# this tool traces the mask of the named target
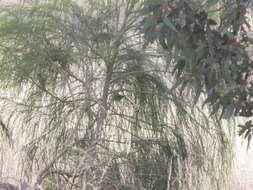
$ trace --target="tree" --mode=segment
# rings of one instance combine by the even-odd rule
[[[197,188],[204,184],[202,179],[207,177],[218,190],[221,180],[230,164],[230,148],[229,139],[215,114],[211,116],[201,110],[201,106],[197,105],[192,109],[192,98],[183,91],[174,90],[171,86],[175,80],[167,63],[182,59],[188,60],[189,55],[173,45],[171,57],[165,52],[155,46],[149,49],[141,48],[157,38],[157,34],[167,36],[165,32],[157,33],[153,31],[167,26],[173,32],[169,35],[178,35],[179,28],[170,19],[165,19],[164,25],[157,24],[160,12],[167,15],[168,4],[160,4],[155,1],[147,2],[143,10],[141,1],[132,0],[124,1],[85,1],[84,5],[66,1],[59,1],[19,5],[9,7],[5,6],[1,7],[0,28],[0,61],[0,77],[2,87],[13,93],[14,97],[4,96],[2,102],[6,104],[4,113],[9,115],[8,121],[18,121],[13,127],[14,132],[22,122],[22,130],[28,137],[25,149],[26,157],[23,173],[31,182],[32,175],[40,171],[36,183],[41,184],[48,189],[82,189],[93,186],[99,189],[168,189]],[[154,11],[153,16],[147,18],[141,23],[145,32],[146,44],[140,34],[140,22],[148,11]],[[163,48],[169,49],[169,41],[159,38]],[[177,63],[176,68],[179,76],[187,76]],[[185,39],[183,47],[192,46],[189,39]],[[211,143],[213,151],[208,151]]]
[[[205,100],[203,104],[208,104],[212,110],[212,113],[217,113],[221,110],[221,117],[227,119],[236,116],[249,117],[253,116],[252,107],[252,59],[250,51],[252,47],[252,38],[250,34],[251,25],[247,16],[249,1],[238,0],[226,1],[217,1],[213,0],[205,1],[188,1],[181,0],[177,1],[146,1],[145,6],[142,11],[145,16],[142,26],[146,41],[146,46],[156,40],[164,50],[173,55],[174,59],[170,64],[177,82],[174,84],[174,88],[179,88],[181,92],[186,88],[192,92],[193,96],[193,101],[197,102],[201,94],[205,94]],[[240,135],[244,134],[246,138],[250,141],[251,137],[251,120],[244,125],[241,125]]]

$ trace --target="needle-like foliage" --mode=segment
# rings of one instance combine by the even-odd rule
[[[120,1],[110,1],[96,0],[75,3],[71,1],[56,1],[52,2],[6,6],[1,6],[0,25],[0,78],[2,87],[10,92],[3,96],[2,101],[6,106],[2,111],[17,143],[25,144],[22,149],[25,156],[21,162],[23,166],[22,174],[31,182],[33,176],[39,172],[35,181],[37,185],[43,184],[45,189],[81,189],[93,187],[99,189],[155,189],[199,189],[207,184],[215,189],[219,189],[231,165],[231,150],[229,137],[215,113],[211,118],[207,108],[204,112],[197,101],[193,103],[191,96],[187,90],[180,91],[172,87],[175,80],[172,69],[166,62],[176,60],[158,47],[143,48],[144,40],[139,29],[143,17],[141,12],[142,2],[134,0]],[[173,31],[178,30],[167,20],[167,24]],[[21,140],[21,134],[27,140]]]

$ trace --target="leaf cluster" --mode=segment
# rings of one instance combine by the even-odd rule
[[[251,38],[249,35],[250,26],[247,16],[247,7],[244,1],[234,0],[225,3],[213,0],[199,2],[197,1],[186,1],[182,0],[176,1],[146,1],[144,8],[142,10],[144,17],[141,28],[144,34],[145,40],[144,48],[155,41],[167,52],[174,55],[174,60],[170,64],[176,80],[173,88],[179,88],[182,92],[186,88],[193,92],[193,102],[196,103],[201,95],[205,96],[204,105],[209,104],[213,114],[217,113],[221,113],[221,117],[227,119],[233,116],[238,116],[249,117],[253,116],[252,97],[253,88],[252,83],[252,60],[248,50],[251,48]]]

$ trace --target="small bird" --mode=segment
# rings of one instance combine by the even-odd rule
[[[114,101],[121,101],[125,96],[118,93],[119,92],[114,92],[112,98]]]

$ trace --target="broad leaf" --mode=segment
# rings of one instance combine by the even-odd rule
[[[165,25],[169,27],[169,28],[175,32],[179,32],[178,31],[174,25],[168,17],[166,17],[166,19],[165,17],[163,21]]]

